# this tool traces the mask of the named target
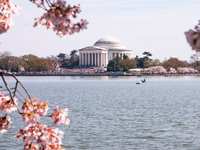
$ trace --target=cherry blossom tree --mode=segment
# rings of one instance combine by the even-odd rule
[[[48,112],[49,107],[47,102],[41,100],[32,96],[14,74],[1,70],[0,71],[0,76],[4,86],[0,87],[0,109],[2,116],[0,116],[0,133],[4,133],[11,127],[12,121],[10,114],[15,112],[19,114],[24,122],[25,127],[20,128],[16,136],[18,139],[22,139],[24,144],[24,150],[63,150],[62,144],[63,132],[54,126],[49,126],[41,122],[42,117],[49,117],[55,125],[67,125],[71,122],[68,117],[68,109],[64,108],[56,107],[49,113]],[[39,17],[35,18],[33,26],[35,27],[39,25],[44,26],[48,29],[52,29],[57,35],[61,36],[70,35],[78,32],[81,30],[86,29],[87,25],[87,21],[83,19],[77,20],[77,15],[81,12],[80,5],[69,5],[66,1],[62,0],[28,0],[44,11],[43,15]],[[0,34],[6,33],[12,26],[13,17],[18,9],[17,5],[12,2],[12,0],[0,0]],[[9,75],[15,82],[14,87],[10,87],[6,78]],[[20,97],[22,90],[25,94],[25,96]]]
[[[195,52],[200,52],[200,20],[199,23],[193,28],[195,29],[190,29],[186,32],[185,33],[186,39],[190,46],[191,46],[192,50],[197,51]]]
[[[70,121],[68,117],[68,108],[63,108],[57,107],[49,113],[48,112],[49,107],[47,102],[31,96],[27,90],[19,80],[12,74],[4,71],[0,71],[0,76],[2,80],[4,85],[0,91],[0,109],[2,116],[0,116],[0,133],[4,133],[11,127],[12,121],[10,114],[13,113],[18,113],[21,117],[24,122],[25,127],[20,128],[16,136],[18,139],[22,139],[24,144],[24,150],[64,150],[62,144],[63,132],[54,126],[49,126],[41,122],[43,117],[47,117],[52,120],[55,125],[69,125]],[[14,87],[10,87],[7,80],[6,76],[10,76],[14,81]],[[22,93],[26,94],[22,96]],[[25,99],[22,98],[25,97]]]
[[[44,14],[41,16],[37,18],[35,18],[33,26],[35,27],[39,25],[45,26],[48,29],[52,29],[57,35],[61,36],[70,35],[80,31],[80,30],[85,29],[86,29],[88,23],[86,20],[82,19],[78,21],[76,21],[77,15],[81,12],[80,7],[80,5],[71,5],[66,2],[67,1],[61,0],[28,0],[37,6],[39,8],[44,10]],[[12,25],[13,16],[17,11],[17,6],[10,0],[0,0],[0,34],[7,32],[11,27]]]

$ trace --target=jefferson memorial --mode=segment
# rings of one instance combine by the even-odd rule
[[[119,57],[123,58],[124,55],[129,56],[127,57],[131,58],[133,57],[132,52],[132,50],[128,50],[126,47],[121,44],[119,40],[118,40],[114,38],[109,37],[100,39],[96,42],[95,42],[93,46],[89,46],[81,49],[79,49],[79,53],[80,59],[79,63],[81,67],[107,67],[108,62],[114,58]]]

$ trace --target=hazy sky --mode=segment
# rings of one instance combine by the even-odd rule
[[[20,14],[14,17],[15,26],[7,33],[0,36],[0,51],[9,51],[14,55],[21,55],[29,53],[44,56],[56,55],[60,52],[68,53],[70,50],[82,48],[91,45],[100,38],[108,36],[112,36],[118,38],[128,49],[132,49],[135,54],[138,55],[145,51],[151,51],[156,58],[164,59],[173,56],[183,59],[188,59],[193,53],[186,41],[184,36],[184,32],[195,25],[200,18],[200,0],[69,0],[69,2],[76,3],[80,3],[82,8],[82,13],[79,15],[83,18],[86,18],[89,22],[88,29],[72,36],[65,37],[61,38],[55,35],[55,33],[42,27],[32,28],[33,19],[41,14],[41,11],[33,5],[27,0],[13,0],[16,4],[20,5],[21,9]]]

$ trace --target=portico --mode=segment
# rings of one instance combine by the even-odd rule
[[[108,54],[106,50],[95,48],[93,46],[92,50],[91,47],[87,47],[89,48],[84,48],[83,50],[79,50],[80,62],[80,66],[87,66],[102,67],[106,67],[108,61],[107,56],[108,58]]]

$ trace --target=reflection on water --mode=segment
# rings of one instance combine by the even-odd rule
[[[198,77],[148,77],[147,83],[140,85],[134,84],[143,77],[78,77],[20,77],[27,88],[36,96],[48,100],[51,106],[59,105],[66,106],[70,109],[70,113],[71,123],[69,127],[63,128],[65,132],[65,138],[63,141],[65,148],[71,150],[78,150],[82,149],[91,150],[129,150],[196,150],[200,149],[200,91],[200,78]],[[15,140],[16,128],[22,125],[19,117],[16,114],[14,122],[16,122],[10,131],[4,135],[0,135],[0,150],[22,150],[21,142]]]

